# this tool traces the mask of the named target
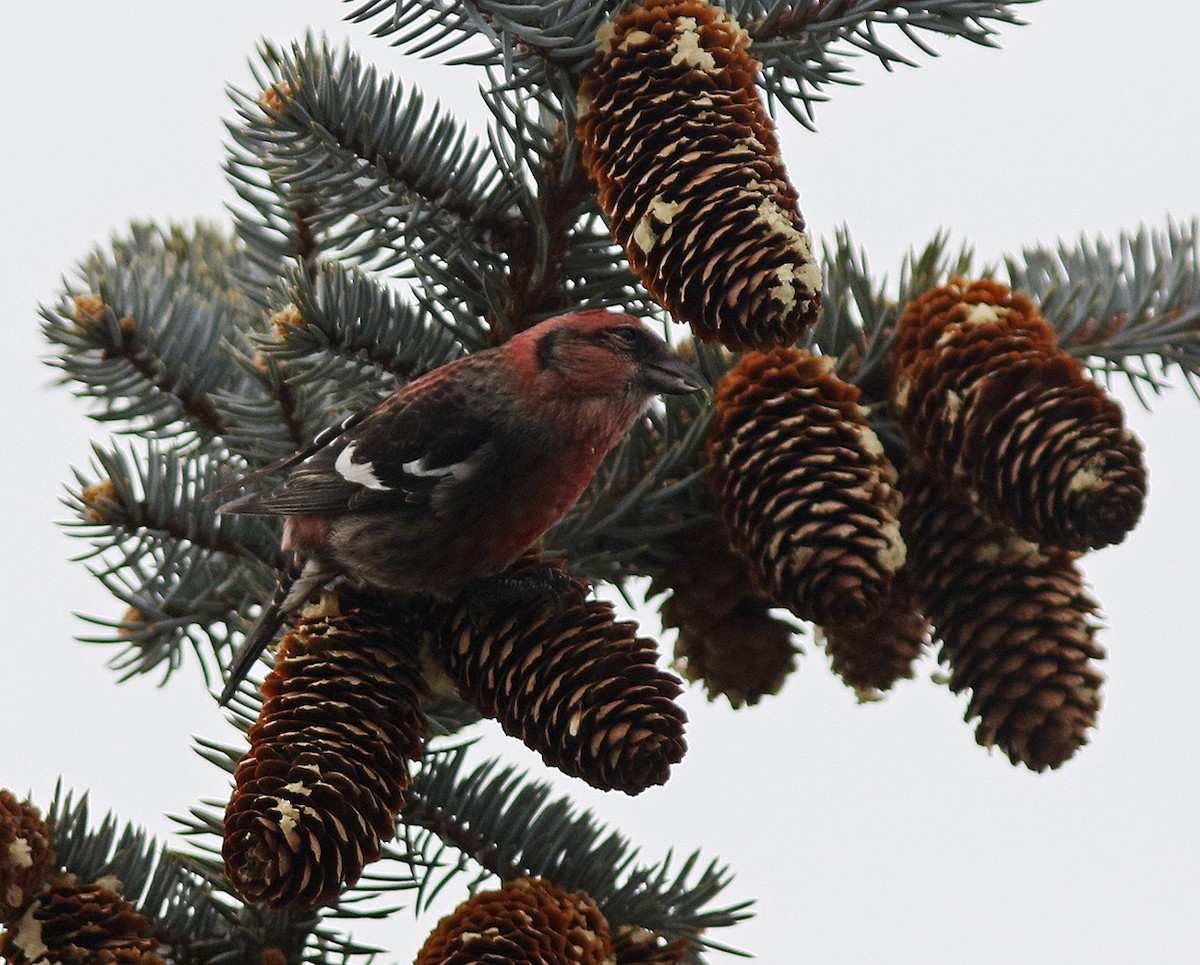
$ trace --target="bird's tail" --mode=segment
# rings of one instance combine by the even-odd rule
[[[220,707],[226,705],[255,662],[274,639],[283,623],[302,606],[315,589],[328,581],[334,572],[310,558],[302,561],[293,559],[281,574],[278,585],[272,597],[248,631],[243,642],[232,658],[227,679],[219,700]]]

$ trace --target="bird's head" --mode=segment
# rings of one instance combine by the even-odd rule
[[[587,310],[550,318],[513,337],[506,347],[513,355],[521,377],[537,395],[565,400],[597,399],[626,400],[640,408],[655,394],[685,394],[701,390],[706,386],[699,372],[631,315],[600,310]]]

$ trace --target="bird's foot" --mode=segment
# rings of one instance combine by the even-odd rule
[[[560,607],[572,602],[581,602],[590,592],[590,584],[574,577],[558,566],[540,566],[536,567],[524,567],[473,580],[464,588],[462,598],[473,626],[479,628],[501,607],[546,601],[556,601]]]

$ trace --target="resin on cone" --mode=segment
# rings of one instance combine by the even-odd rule
[[[250,748],[236,766],[234,791],[226,811],[223,853],[228,877],[246,899],[276,908],[310,909],[334,901],[344,886],[356,882],[365,865],[379,857],[382,843],[394,837],[394,820],[404,803],[403,793],[410,781],[407,761],[419,759],[428,725],[419,703],[425,689],[414,634],[405,634],[389,623],[390,614],[355,607],[342,614],[330,593],[318,607],[310,608],[281,642],[277,664],[262,686],[265,701],[258,720],[249,730]]]
[[[632,268],[652,295],[677,319],[689,323],[697,337],[739,349],[793,344],[818,317],[822,279],[798,206],[798,196],[785,171],[773,125],[753,81],[760,65],[748,52],[749,35],[729,14],[703,0],[649,0],[628,6],[598,32],[596,55],[580,86],[577,133],[583,147],[583,162],[597,185],[599,202],[615,238],[624,246]]]
[[[42,888],[55,865],[56,857],[48,826],[37,808],[27,801],[19,801],[9,790],[0,790],[0,926],[7,924],[17,917],[31,898]]]
[[[795,349],[779,349],[747,353],[719,382],[715,395],[716,416],[708,432],[709,465],[721,512],[730,527],[735,544],[748,558],[774,599],[798,616],[824,625],[866,622],[884,604],[895,573],[905,561],[905,550],[896,516],[900,497],[894,486],[895,473],[859,402],[859,390],[834,375],[832,359]]]
[[[942,643],[941,659],[950,665],[949,687],[956,693],[970,691],[966,719],[978,718],[976,740],[983,746],[998,746],[1012,761],[1037,771],[1060,766],[1086,742],[1099,708],[1102,676],[1094,664],[1105,655],[1094,639],[1096,605],[1086,592],[1072,553],[1059,550],[1041,549],[971,507],[948,496],[939,482],[910,465],[900,481],[906,495],[901,517],[910,551],[910,571],[914,596]]]
[[[614,931],[613,940],[615,965],[681,965],[692,951],[692,942],[685,938],[670,940],[647,929],[628,926],[623,926]]]
[[[1035,543],[1077,551],[1120,542],[1140,518],[1145,498],[1146,475],[1140,445],[1125,428],[1122,410],[1086,373],[1079,361],[1056,347],[1054,332],[1028,300],[993,281],[968,282],[957,279],[909,303],[899,324],[891,354],[893,375],[892,402],[912,457],[955,487],[964,498]]]

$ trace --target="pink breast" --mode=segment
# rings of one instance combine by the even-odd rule
[[[285,550],[292,550],[303,555],[319,554],[325,550],[328,540],[328,520],[322,516],[306,514],[288,516],[284,524],[281,548]]]

